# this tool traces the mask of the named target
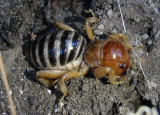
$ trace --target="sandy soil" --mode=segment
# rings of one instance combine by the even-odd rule
[[[55,21],[59,20],[73,27],[88,39],[84,29],[84,21],[83,17],[88,17],[91,15],[83,13],[85,9],[91,8],[98,18],[98,22],[92,25],[94,35],[98,38],[102,39],[106,38],[107,35],[119,32],[124,32],[121,17],[119,10],[117,1],[107,0],[96,0],[87,2],[84,0],[59,0],[58,5],[52,3],[52,1],[34,0],[17,0],[13,1],[5,0],[0,0],[0,32],[6,35],[10,42],[6,44],[1,38],[0,45],[10,49],[2,51],[5,67],[15,107],[18,115],[35,115],[44,114],[50,115],[57,114],[58,107],[57,106],[58,101],[62,95],[58,83],[54,89],[48,89],[35,80],[35,74],[36,70],[31,66],[28,63],[23,55],[24,45],[31,37],[31,33],[36,33],[54,25]],[[146,105],[150,107],[157,107],[158,111],[160,108],[160,99],[159,101],[160,93],[160,41],[160,17],[158,9],[160,8],[160,1],[155,0],[152,5],[146,0],[141,1],[121,0],[121,7],[126,28],[126,34],[129,39],[132,46],[142,46],[144,47],[132,52],[131,57],[131,62],[134,63],[137,73],[130,69],[126,76],[130,79],[129,86],[125,87],[124,84],[120,85],[112,85],[107,82],[107,79],[98,79],[94,78],[91,72],[83,77],[72,79],[66,82],[68,90],[68,95],[63,102],[64,103],[62,115],[111,115],[124,114],[130,111],[135,112],[142,105]],[[2,79],[0,79],[0,114],[10,114],[6,95]],[[10,47],[11,43],[13,47]]]

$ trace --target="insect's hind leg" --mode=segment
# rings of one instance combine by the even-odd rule
[[[58,104],[60,111],[61,113],[62,106],[61,108],[61,104],[65,96],[67,96],[67,89],[65,84],[65,80],[66,81],[72,78],[79,77],[83,76],[84,75],[88,72],[89,68],[87,67],[82,67],[84,68],[80,68],[79,71],[73,71],[57,70],[41,70],[37,72],[36,71],[36,76],[37,80],[43,84],[44,86],[49,87],[54,85],[57,80],[59,80],[61,91],[63,94],[63,95]],[[55,81],[51,80],[54,79],[55,79]]]
[[[36,74],[36,79],[46,87],[49,87],[54,86],[57,81],[57,79],[59,79],[68,71],[60,70],[39,70],[41,71],[37,71]]]
[[[59,29],[64,30],[75,31],[75,29],[74,29],[68,25],[65,24],[59,21],[57,21],[56,24]]]

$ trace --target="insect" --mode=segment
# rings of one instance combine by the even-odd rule
[[[108,75],[108,79],[111,84],[121,84],[127,78],[122,75],[130,66],[130,59],[128,51],[129,51],[133,48],[129,43],[127,38],[124,34],[118,33],[109,36],[105,39],[101,40],[95,40],[92,31],[90,24],[92,23],[96,23],[98,19],[95,17],[94,13],[90,10],[93,16],[86,19],[85,26],[86,31],[88,36],[91,41],[88,45],[84,37],[77,32],[71,27],[60,22],[57,22],[57,28],[63,29],[56,33],[54,32],[36,39],[27,50],[27,56],[30,61],[35,67],[39,69],[36,73],[36,77],[38,81],[39,81],[47,87],[53,86],[56,82],[59,82],[61,90],[63,94],[62,98],[60,100],[58,105],[61,112],[61,103],[67,94],[67,89],[65,85],[65,81],[76,77],[80,77],[86,74],[91,67],[93,74],[96,78],[100,78],[104,77]]]

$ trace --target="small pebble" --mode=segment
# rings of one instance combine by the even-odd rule
[[[133,75],[137,74],[132,70],[131,73]]]
[[[113,30],[113,33],[117,33],[117,29],[115,27]]]
[[[148,45],[152,45],[152,40],[149,39],[147,42]]]
[[[98,29],[103,30],[104,29],[104,25],[102,24],[101,23],[98,27]]]
[[[14,66],[11,70],[13,71],[15,69]]]
[[[159,39],[160,37],[160,31],[158,31],[155,35],[155,39]]]
[[[83,91],[89,92],[87,91],[89,91],[89,87],[88,84],[84,84],[82,87]]]
[[[111,18],[113,14],[113,11],[111,9],[107,11],[107,14],[109,18]]]
[[[47,115],[52,115],[50,111]]]
[[[114,26],[114,24],[110,23],[109,26],[111,30]]]
[[[21,95],[22,93],[23,95],[23,90],[19,90]]]
[[[12,91],[10,89],[9,94],[12,95]]]
[[[104,13],[101,11],[95,11],[95,14],[100,15]]]
[[[98,35],[102,35],[103,33],[103,32],[99,30],[95,30],[94,33]]]
[[[144,52],[142,48],[140,48],[138,52],[141,54],[145,53]]]
[[[21,81],[25,80],[23,79],[22,77]]]
[[[146,39],[149,37],[148,34],[143,34],[143,38]]]
[[[48,93],[51,94],[51,90],[48,90]]]
[[[136,17],[133,19],[137,22],[140,22],[140,18]]]

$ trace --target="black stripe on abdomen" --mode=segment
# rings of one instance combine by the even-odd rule
[[[69,43],[71,39],[69,36],[71,32],[69,31],[64,31],[63,35],[62,35],[61,39],[60,43],[61,41],[60,50],[60,64],[61,66],[65,65],[67,53],[67,49],[69,45]]]
[[[42,38],[41,39],[38,45],[39,45],[39,55],[40,61],[43,67],[47,67],[44,59],[44,54],[43,53],[44,49],[44,45],[46,38],[46,36],[45,36]]]
[[[80,40],[78,39],[80,35],[76,32],[75,33],[73,37],[71,47],[72,45],[72,50],[71,50],[68,58],[67,63],[71,62],[73,60],[77,50],[78,45],[80,42]]]
[[[55,35],[53,32],[49,39],[48,50],[49,56],[49,60],[51,64],[52,67],[56,66],[56,52],[54,47],[55,39]]]

